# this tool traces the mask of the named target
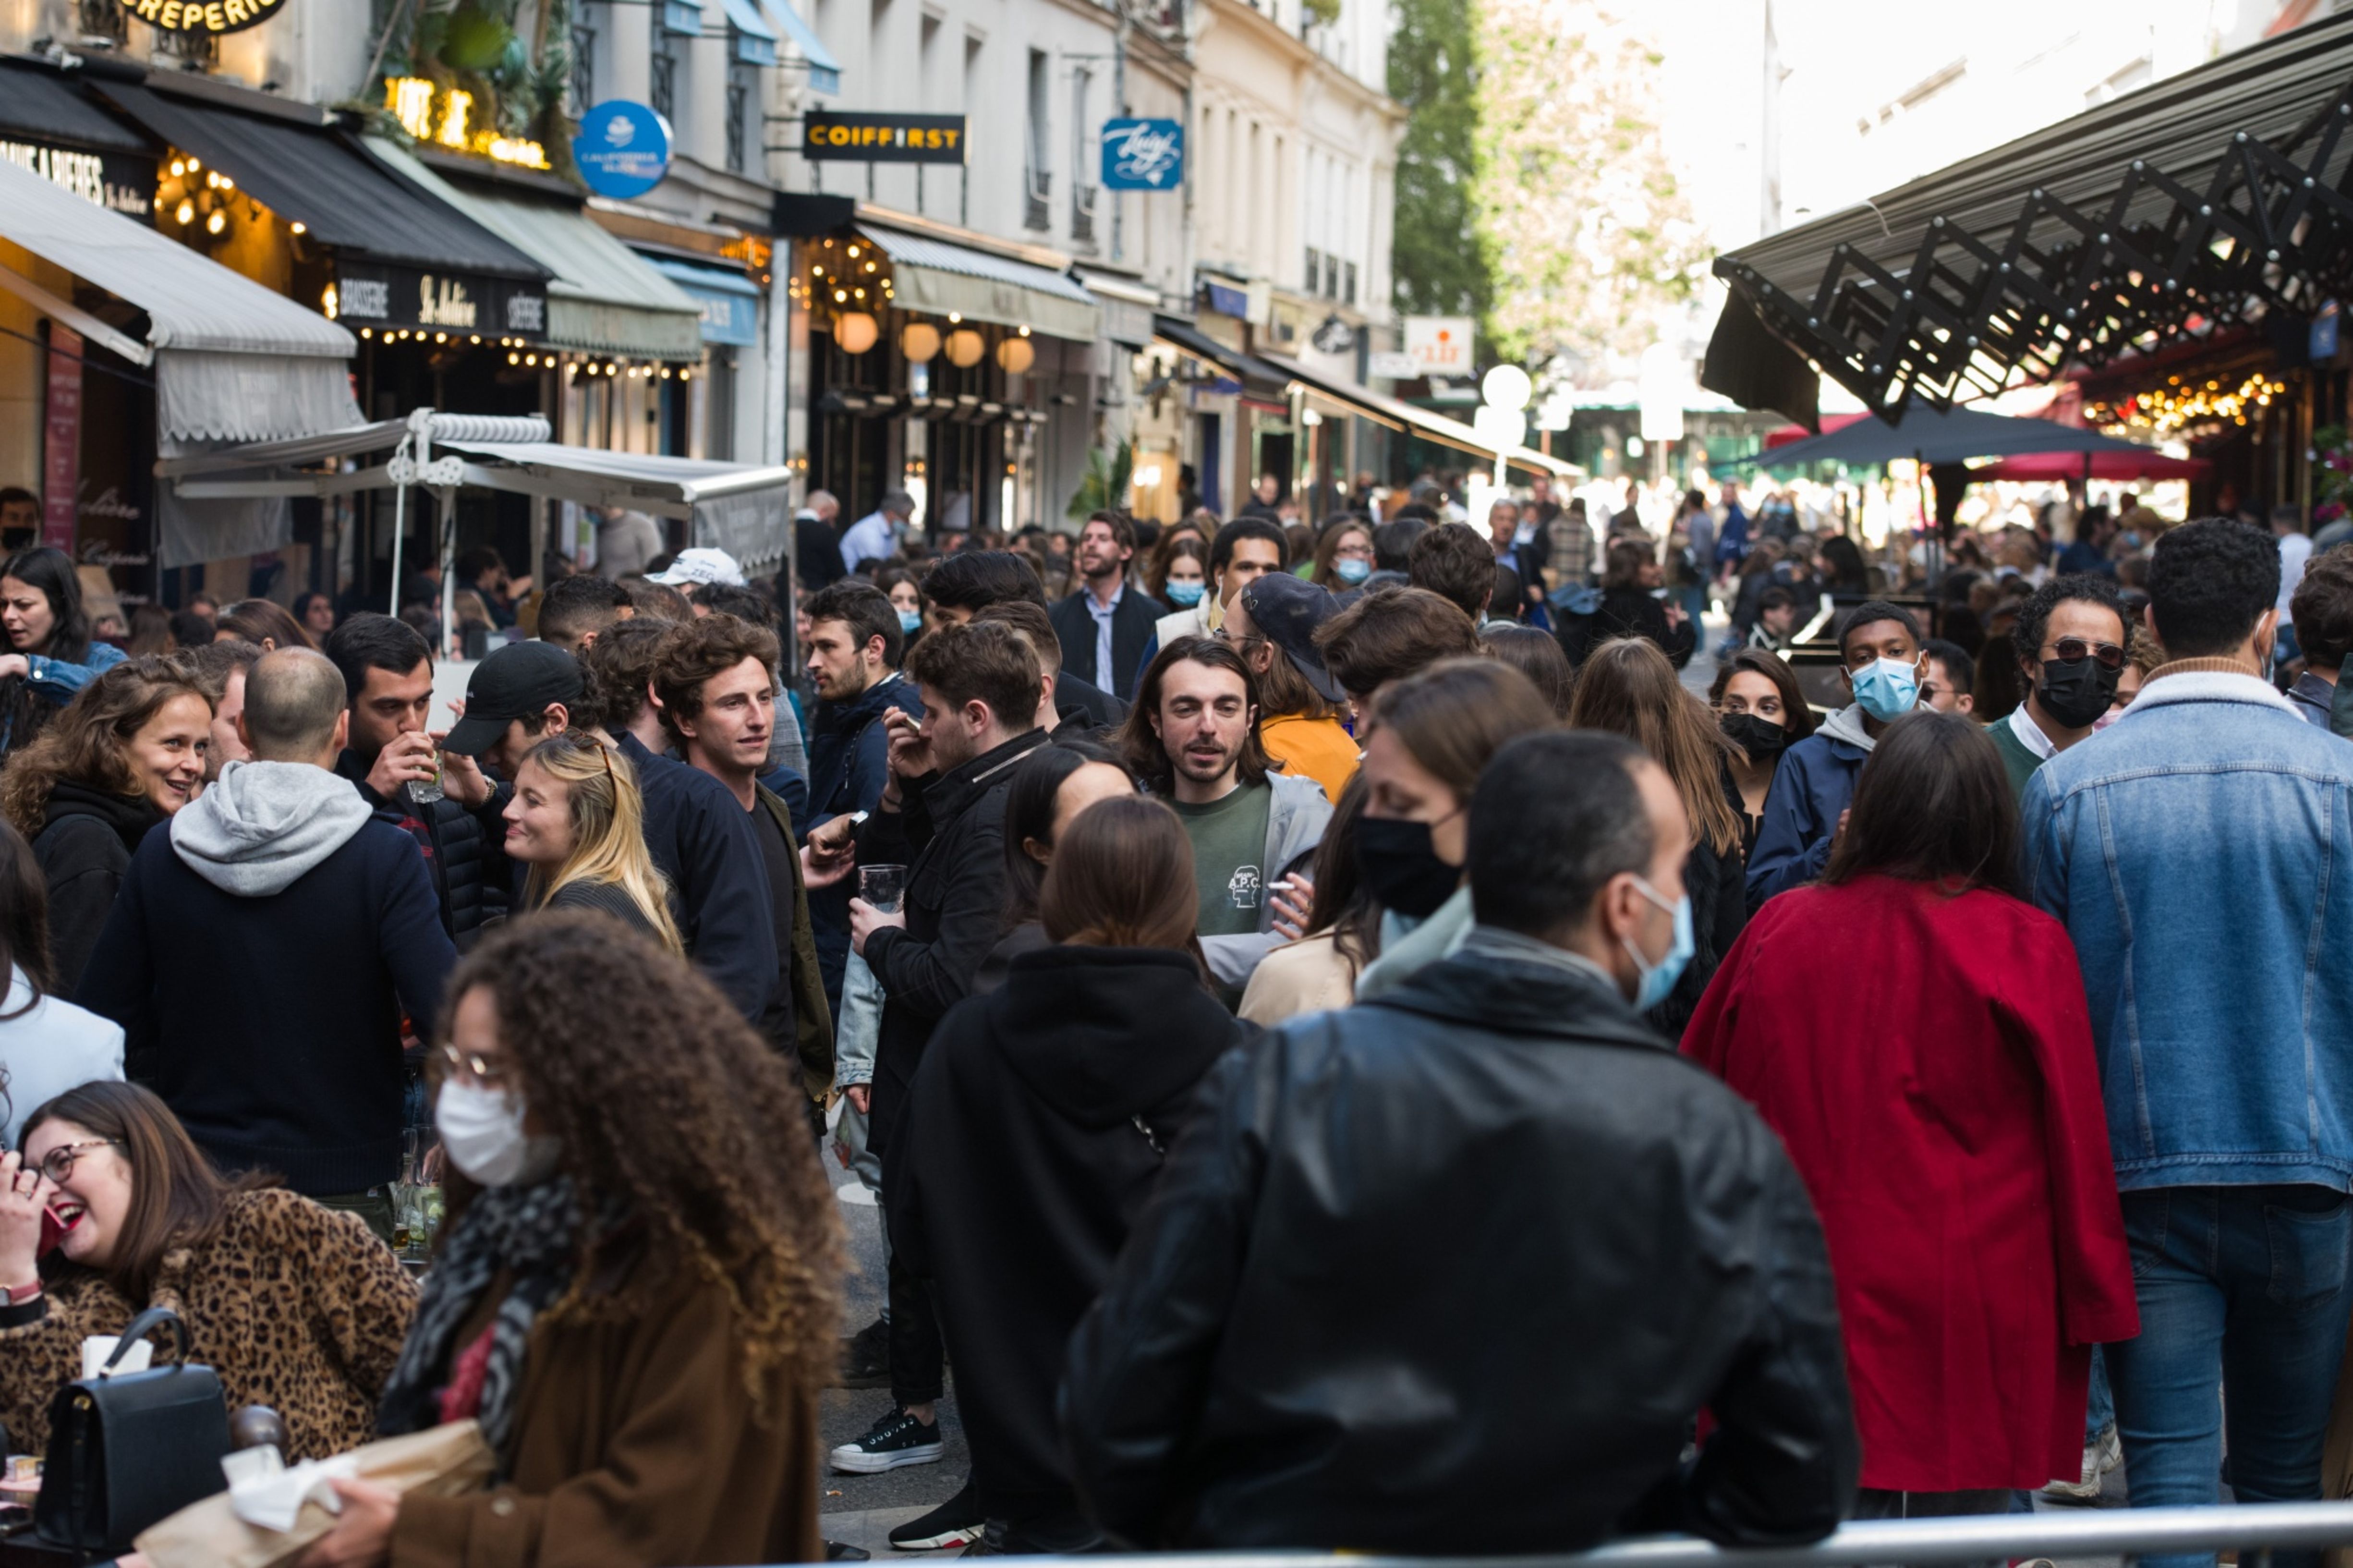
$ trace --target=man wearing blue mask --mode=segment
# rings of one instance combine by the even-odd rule
[[[1675,785],[1640,748],[1615,735],[1553,730],[1518,736],[1494,754],[1471,794],[1464,842],[1473,924],[1460,948],[1370,1001],[1291,1019],[1214,1069],[1107,1286],[1071,1340],[1063,1388],[1064,1433],[1076,1488],[1113,1540],[1140,1549],[1350,1548],[1398,1554],[1572,1552],[1613,1534],[1682,1528],[1726,1544],[1794,1544],[1827,1534],[1853,1499],[1859,1457],[1826,1245],[1812,1207],[1781,1143],[1737,1095],[1676,1061],[1637,1011],[1665,994],[1692,944],[1681,874],[1691,836]],[[1399,1267],[1402,1245],[1443,1234],[1449,1267]],[[1694,1463],[1682,1458],[1691,1420],[1704,1406],[1715,1422]]]
[[[1848,612],[1839,628],[1842,680],[1854,700],[1821,724],[1813,736],[1787,748],[1767,795],[1746,874],[1746,899],[1752,913],[1771,896],[1818,878],[1828,860],[1841,817],[1852,800],[1856,778],[1886,726],[1918,706],[1930,670],[1917,622],[1905,608],[1883,601],[1869,600]]]

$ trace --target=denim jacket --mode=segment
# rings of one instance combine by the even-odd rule
[[[2031,776],[2021,805],[2026,874],[2034,901],[2069,927],[2084,974],[2120,1190],[2287,1182],[2353,1187],[2353,747],[2304,721],[2287,701],[2254,676],[2194,670],[2153,678],[2116,724],[2057,755]]]

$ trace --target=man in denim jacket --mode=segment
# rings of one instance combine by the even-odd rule
[[[2069,925],[2084,976],[2140,1308],[2142,1334],[2106,1351],[2136,1506],[2215,1502],[2227,1404],[2231,1485],[2241,1502],[2319,1498],[2323,1443],[2353,1304],[2347,1266],[2353,1251],[2353,747],[2304,721],[2264,677],[2274,646],[2280,557],[2268,534],[2218,517],[2178,528],[2157,546],[2149,579],[2148,626],[2170,654],[2116,725],[2053,758],[2032,775],[2021,804],[2028,874],[2037,903]],[[2144,1565],[2212,1563],[2211,1556],[2142,1558]]]

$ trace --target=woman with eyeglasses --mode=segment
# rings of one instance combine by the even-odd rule
[[[2015,798],[2021,800],[2031,774],[2053,756],[2092,736],[2114,704],[2129,651],[2126,620],[2115,582],[2091,573],[2056,577],[2038,587],[2019,610],[2010,637],[2025,689],[2024,701],[1987,728],[2000,756]]]
[[[642,800],[632,764],[614,744],[589,729],[565,730],[531,748],[517,766],[513,797],[501,813],[507,824],[504,846],[508,857],[529,866],[523,903],[530,909],[588,908],[603,912],[682,957],[682,941],[669,907],[667,882],[644,846]]]
[[[1306,574],[1313,581],[1336,594],[1361,588],[1373,571],[1376,559],[1371,525],[1360,517],[1345,514],[1325,524],[1314,548],[1312,569]]]
[[[381,1431],[395,1436],[472,1417],[498,1460],[494,1480],[456,1496],[402,1495],[366,1481],[340,1481],[341,1519],[301,1562],[353,1568],[385,1563],[496,1568],[554,1560],[589,1563],[767,1563],[819,1561],[817,1401],[838,1366],[841,1225],[810,1139],[783,1134],[803,1124],[800,1078],[707,979],[609,918],[559,911],[491,931],[453,973],[431,1063],[440,1075],[434,1118],[451,1165],[448,1214],[415,1321],[382,1398]]]
[[[164,1102],[142,1086],[98,1081],[66,1091],[30,1111],[18,1150],[0,1155],[0,1416],[13,1450],[40,1454],[46,1448],[50,1398],[80,1374],[84,1338],[115,1334],[149,1305],[171,1305],[189,1329],[191,1360],[216,1369],[228,1405],[267,1404],[285,1418],[290,1458],[328,1457],[375,1436],[378,1400],[417,1305],[417,1288],[394,1255],[358,1218],[331,1211],[252,1173],[228,1180],[217,1174]]]
[[[1683,1036],[1683,1051],[1751,1101],[1783,1140],[1820,1213],[1835,1281],[1862,1454],[1858,1518],[2008,1511],[2010,1491],[2079,1473],[2092,1344],[2132,1339],[2140,1326],[2078,959],[2065,928],[2021,895],[2018,811],[1994,747],[1968,718],[1922,708],[1887,726],[1862,768],[1848,818],[1820,882],[1767,900],[1726,956]],[[1834,986],[1820,979],[1828,955],[1845,957]]]

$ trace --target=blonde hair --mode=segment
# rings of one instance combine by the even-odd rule
[[[522,758],[567,788],[567,818],[575,838],[571,853],[554,868],[533,864],[526,882],[525,899],[529,907],[543,907],[560,889],[575,882],[619,886],[644,915],[661,945],[673,955],[683,956],[683,942],[669,910],[667,880],[650,859],[644,843],[642,799],[632,765],[612,742],[588,729],[567,729],[540,742]]]

